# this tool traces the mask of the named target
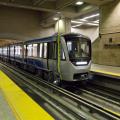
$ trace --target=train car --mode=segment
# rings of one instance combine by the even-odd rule
[[[91,64],[91,40],[87,37],[80,34],[71,33],[69,34],[64,34],[59,36],[56,34],[52,36],[44,38],[30,40],[26,41],[23,43],[19,43],[12,45],[9,46],[9,50],[8,52],[10,57],[10,61],[14,61],[15,63],[20,64],[17,66],[21,66],[25,69],[34,72],[42,71],[42,73],[45,71],[52,72],[53,76],[54,74],[54,80],[51,82],[56,83],[61,81],[59,80],[69,81],[80,81],[87,80]],[[0,53],[1,54],[4,51],[0,52]],[[58,77],[59,78],[61,79],[58,80]]]
[[[32,64],[39,67],[51,70],[54,73],[59,73],[60,76],[62,80],[69,81],[77,81],[84,80],[88,79],[88,74],[90,69],[91,63],[91,40],[88,38],[80,34],[76,34],[71,33],[71,34],[60,35],[60,46],[58,49],[58,36],[56,35],[49,37],[41,39],[38,39],[27,41],[23,44],[26,46],[27,50],[27,54],[26,59],[27,63]]]

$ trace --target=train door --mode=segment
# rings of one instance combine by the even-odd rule
[[[57,44],[56,41],[51,41],[53,42],[49,42],[48,45],[48,69],[52,70],[54,72],[58,71],[57,70],[57,61],[56,63],[57,55],[57,50],[56,52],[57,48]]]
[[[55,72],[57,73],[57,72],[61,72],[61,70],[59,71],[57,70],[62,68],[61,67],[61,66],[66,60],[64,48],[62,40],[60,43],[60,48],[59,48],[58,47],[57,38],[56,39],[55,37],[56,41],[51,41],[53,42],[48,43],[48,63],[49,69],[50,69]],[[58,56],[59,58],[60,56],[59,60],[60,59],[58,62]],[[58,53],[58,48],[59,49],[59,54]]]
[[[48,68],[48,60],[47,59],[48,47],[47,48],[48,44],[49,43],[45,42],[41,44],[43,45],[42,48],[43,48],[42,51],[42,58],[43,68],[49,69]]]

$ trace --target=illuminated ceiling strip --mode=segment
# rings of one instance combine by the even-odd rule
[[[83,5],[85,3],[81,1],[78,1],[74,4],[79,5]]]
[[[74,20],[70,21],[73,23],[82,23],[84,22],[76,21],[72,21]]]
[[[87,19],[96,17],[100,15],[98,12],[97,14],[96,14],[89,16],[83,18],[83,20],[86,20]]]
[[[86,23],[87,25],[98,26],[100,25],[98,24],[90,23]]]
[[[99,24],[91,23],[86,23],[85,25],[98,26],[99,26]],[[82,24],[84,23],[72,26],[72,28],[78,27],[85,24]]]
[[[95,20],[97,21],[92,21],[95,23],[99,23],[99,20]]]

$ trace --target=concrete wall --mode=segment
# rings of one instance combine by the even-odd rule
[[[96,40],[98,37],[99,31],[99,27],[90,27],[88,28],[84,28],[80,29],[76,28],[71,28],[71,32],[79,33],[89,37],[93,43],[95,39]]]
[[[102,34],[113,33],[120,32],[120,0],[115,0],[115,1],[106,5],[102,6],[101,5],[100,11],[101,15],[100,20],[100,33]]]
[[[115,66],[120,66],[120,1],[118,0],[117,0],[112,3],[102,6],[101,6],[100,10],[101,14],[100,21],[100,38],[95,41],[93,45],[93,62],[99,64]],[[107,44],[107,48],[106,46]]]
[[[120,37],[116,38],[118,37],[116,37],[117,35],[120,36],[120,33],[117,34],[111,35],[112,34],[102,36],[102,37],[97,39],[93,44],[93,48],[92,52],[93,50],[92,56],[93,54],[93,63],[107,65],[115,66],[119,66],[120,68],[120,46],[115,45],[119,42],[120,45]],[[112,38],[112,43],[109,43],[109,38]]]
[[[6,7],[0,6],[0,39],[15,39],[22,40],[31,39],[36,37],[40,37],[40,16],[39,12],[28,10],[16,8]]]
[[[54,27],[49,27],[51,28],[45,28],[40,30],[39,36],[42,38],[43,37],[47,37],[52,35],[55,34],[55,30]]]

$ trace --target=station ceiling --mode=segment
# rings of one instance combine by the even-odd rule
[[[89,16],[87,15],[97,14],[99,11],[99,6],[106,4],[110,2],[113,2],[114,0],[0,0],[0,6],[4,6],[18,8],[31,10],[38,11],[40,14],[40,25],[43,27],[48,27],[54,24],[56,22],[52,19],[55,17],[59,14],[66,18],[69,18],[76,21],[77,19],[86,17],[86,15]],[[81,1],[85,3],[82,5],[76,5],[76,3],[77,1]],[[97,17],[93,19],[95,20],[99,19]],[[77,24],[73,23],[71,24],[75,25]]]
[[[62,12],[62,13],[65,17],[72,18],[76,17],[82,14],[84,14],[89,11],[90,12],[95,10],[98,9],[98,6],[105,4],[114,0],[80,0],[84,2],[84,5],[80,6],[77,6],[75,3],[79,0],[0,0],[0,5],[14,7],[26,9],[29,9],[38,11],[45,12],[44,17],[43,15],[43,19],[49,16],[56,14],[58,12]]]

